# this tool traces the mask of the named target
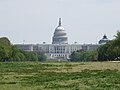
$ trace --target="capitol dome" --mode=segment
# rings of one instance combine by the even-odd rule
[[[54,31],[54,36],[66,36],[66,33],[63,27],[60,27],[56,28],[55,33]]]
[[[68,39],[65,29],[62,27],[61,22],[61,18],[59,18],[59,24],[57,28],[56,27],[52,40],[53,38],[52,43],[53,44],[68,44]]]

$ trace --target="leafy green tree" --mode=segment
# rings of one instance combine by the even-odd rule
[[[98,55],[96,51],[76,51],[78,52],[73,52],[70,56],[70,61],[93,61],[97,60],[97,55]]]
[[[4,61],[3,60],[7,55],[5,49],[5,47],[4,46],[0,44],[0,61]]]
[[[38,59],[39,55],[37,53],[33,52],[29,52],[18,49],[16,46],[12,45],[11,44],[8,38],[4,37],[2,38],[0,38],[0,61],[38,61]]]
[[[11,44],[9,39],[5,37],[1,37],[3,38],[0,38],[0,44],[7,45],[5,46],[10,46]]]
[[[114,37],[116,38],[103,45],[99,47],[97,51],[98,51],[98,60],[101,61],[105,61],[110,60],[108,61],[113,60],[120,60],[120,32],[118,31],[116,36]]]
[[[46,52],[42,51],[38,53],[38,61],[45,61],[47,57],[46,58],[45,53]]]
[[[1,56],[0,57],[1,61],[9,61],[11,56],[11,45],[9,39],[5,37],[1,38],[0,39],[0,50]]]
[[[37,53],[33,52],[32,55],[32,56],[31,60],[34,61],[38,61],[39,55]]]

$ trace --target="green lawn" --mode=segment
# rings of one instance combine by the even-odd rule
[[[120,90],[120,62],[75,62],[77,63],[71,62],[42,62],[44,63],[38,62],[1,62],[0,65],[0,90]]]

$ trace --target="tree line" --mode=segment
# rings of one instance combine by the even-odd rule
[[[70,61],[97,61],[97,57],[98,55],[97,51],[88,51],[84,50],[81,50],[73,52],[70,56]]]
[[[46,60],[46,57],[44,53],[42,51],[41,53],[31,52],[33,51],[29,52],[18,49],[15,45],[12,45],[9,39],[5,37],[1,37],[3,38],[0,38],[0,61],[4,62],[7,61],[41,61]]]
[[[70,61],[109,61],[120,60],[120,32],[118,31],[117,30],[117,35],[115,35],[115,39],[111,40],[110,40],[105,44],[99,46],[97,50],[93,51],[87,51],[81,50],[74,52],[70,55]]]

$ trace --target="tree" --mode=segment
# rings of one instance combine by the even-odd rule
[[[100,61],[104,61],[109,60],[109,61],[112,60],[120,60],[120,33],[118,30],[116,37],[115,35],[115,39],[114,39],[99,47],[97,51],[98,51],[98,60]]]
[[[84,50],[80,51],[74,52],[70,55],[70,61],[93,61],[97,60],[97,55],[98,55],[96,51],[82,51]]]
[[[0,38],[0,44],[7,45],[5,46],[10,46],[11,44],[9,39],[5,37],[1,37],[3,38]]]
[[[4,61],[3,60],[7,55],[6,50],[5,52],[5,47],[4,46],[0,44],[0,61]]]
[[[38,59],[39,55],[37,53],[33,52],[29,52],[18,49],[16,46],[12,45],[11,44],[8,38],[4,37],[2,38],[0,38],[0,61],[38,61]]]
[[[0,55],[1,53],[0,57],[1,61],[8,61],[10,59],[11,55],[11,47],[9,39],[5,37],[1,38],[0,39]]]
[[[38,53],[38,61],[45,61],[47,57],[45,56],[45,52],[43,51],[39,52]]]

